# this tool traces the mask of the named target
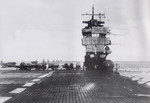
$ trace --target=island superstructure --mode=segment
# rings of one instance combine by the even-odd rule
[[[103,71],[113,71],[114,63],[110,60],[106,60],[107,55],[108,55],[112,52],[109,47],[110,44],[111,46],[111,40],[106,36],[109,34],[111,34],[110,31],[109,27],[106,27],[104,26],[105,22],[103,19],[105,18],[105,14],[100,13],[96,14],[94,12],[94,7],[92,7],[92,14],[88,14],[88,13],[81,15],[92,16],[92,18],[88,21],[83,21],[82,23],[88,24],[82,30],[82,34],[83,36],[82,41],[82,45],[85,46],[86,50],[86,52],[84,64],[84,68],[88,69],[86,70],[91,70],[95,69]],[[94,18],[94,16],[96,16],[100,19],[99,20]]]

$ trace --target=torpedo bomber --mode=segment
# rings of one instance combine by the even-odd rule
[[[86,52],[84,64],[84,68],[87,70],[98,70],[102,71],[113,72],[114,64],[111,60],[107,60],[106,57],[112,52],[109,47],[110,44],[111,46],[111,41],[107,36],[107,34],[111,34],[110,31],[109,27],[105,27],[104,24],[105,24],[104,17],[105,19],[105,14],[99,13],[100,14],[95,14],[94,11],[94,7],[92,7],[92,14],[88,14],[88,13],[81,15],[92,16],[92,17],[89,21],[85,21],[81,22],[88,25],[82,29],[82,34],[83,36],[82,41],[82,45],[85,46],[86,50]],[[98,19],[95,19],[94,16],[98,17]]]

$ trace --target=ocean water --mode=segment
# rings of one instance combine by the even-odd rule
[[[150,87],[150,60],[149,62],[147,61],[143,62],[145,61],[122,61],[118,62],[114,62],[118,64],[119,64],[120,68],[119,67],[118,71],[120,74],[121,75],[129,78],[132,79],[132,80],[137,82],[142,85],[147,85],[145,86]]]

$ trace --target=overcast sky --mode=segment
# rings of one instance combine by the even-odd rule
[[[81,39],[82,38],[81,29],[85,26],[81,21],[91,19],[80,15],[83,13],[90,13],[92,5],[94,5],[96,13],[106,13],[106,26],[109,26],[113,35],[109,35],[113,44],[109,47],[112,49],[112,53],[107,57],[113,60],[127,60],[125,61],[134,60],[150,60],[150,0],[0,0],[0,60],[14,61],[29,60],[40,60],[44,59],[55,60],[84,60],[85,51],[85,47],[82,46]]]

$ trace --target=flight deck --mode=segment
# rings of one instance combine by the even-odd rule
[[[4,102],[7,103],[149,103],[150,101],[150,88],[148,88],[143,85],[139,85],[136,81],[132,81],[131,79],[118,75],[120,74],[112,73],[102,73],[98,71],[71,70],[69,71],[65,70],[61,70],[59,71],[49,71],[49,72],[42,75],[40,81],[36,82],[35,83],[35,84],[29,87],[24,87],[20,85],[17,85],[18,88],[26,88],[26,89],[19,93],[11,93],[7,96],[11,96],[11,98]],[[13,89],[13,85],[9,87]]]

